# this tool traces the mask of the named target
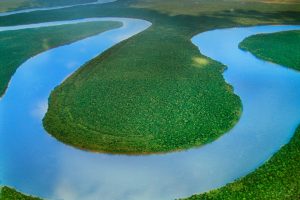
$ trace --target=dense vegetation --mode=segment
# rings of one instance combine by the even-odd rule
[[[195,195],[187,199],[189,200],[240,200],[244,199],[259,200],[294,200],[299,199],[300,195],[300,131],[300,126],[291,141],[278,152],[266,163],[255,171],[245,177],[216,190],[199,195]]]
[[[238,18],[234,19],[242,23],[247,17],[246,13],[257,12],[257,11],[269,13],[280,10],[281,11],[299,11],[300,2],[297,0],[264,0],[225,0],[184,0],[186,1],[178,0],[163,0],[165,1],[157,0],[140,0],[130,6],[137,8],[142,8],[147,9],[154,10],[161,13],[167,14],[170,16],[186,15],[187,16],[198,16],[207,14],[220,17],[223,16],[223,12],[226,11],[231,13],[235,15],[241,11],[246,12]],[[269,4],[261,3],[263,2],[268,2]],[[252,20],[256,19],[254,17]],[[258,20],[261,21],[262,19]]]
[[[241,105],[238,97],[233,94],[231,87],[226,84],[222,76],[224,66],[199,54],[198,50],[191,44],[190,39],[195,33],[219,27],[264,23],[288,22],[292,24],[297,18],[296,13],[284,11],[291,9],[295,12],[295,6],[287,5],[267,5],[256,2],[228,2],[227,7],[223,1],[215,1],[212,8],[210,1],[198,1],[196,5],[192,0],[183,2],[168,2],[166,7],[164,2],[141,0],[143,1],[121,1],[111,4],[90,7],[86,13],[84,7],[80,11],[80,15],[75,14],[77,9],[66,10],[62,12],[56,11],[56,16],[49,14],[44,20],[51,20],[59,16],[63,17],[110,16],[120,16],[142,18],[153,22],[153,26],[141,34],[118,45],[89,63],[70,77],[51,94],[48,112],[44,120],[46,130],[63,142],[85,149],[115,153],[143,153],[164,152],[184,149],[210,142],[231,128],[237,120],[241,110]],[[183,6],[179,12],[178,5],[191,4],[200,11],[189,15],[181,12],[187,7]],[[203,10],[203,6],[208,9]]]
[[[69,25],[51,27],[35,29],[31,29],[14,31],[10,31],[0,32],[0,96],[4,94],[6,88],[11,77],[19,66],[25,61],[29,58],[35,55],[48,49],[72,42],[101,32],[109,29],[114,28],[121,26],[121,23],[115,22],[90,22],[88,23],[84,23]]]
[[[93,2],[97,0],[94,0],[51,0],[1,0],[0,3],[0,12],[5,12],[15,10],[25,9],[29,8],[44,7],[57,6],[70,5],[84,3]]]
[[[232,127],[239,117],[240,111],[240,102],[237,96],[233,95],[231,87],[225,84],[221,73],[224,67],[218,63],[199,55],[197,48],[193,46],[172,29],[166,35],[167,27],[160,27],[161,30],[153,29],[121,44],[95,59],[83,67],[61,85],[52,93],[49,104],[49,110],[44,120],[45,128],[58,139],[66,143],[85,149],[115,153],[138,153],[161,152],[184,149],[210,142]],[[164,32],[164,40],[169,42],[161,45],[157,43],[162,36]],[[133,48],[140,50],[132,53]],[[150,39],[152,40],[144,40],[145,36]]]
[[[287,31],[283,32],[269,34],[260,34],[248,37],[240,44],[240,48],[249,51],[259,58],[282,65],[298,70],[300,70],[300,31]]]
[[[29,196],[23,194],[19,192],[14,189],[4,186],[5,187],[0,187],[0,200],[41,200],[40,198]]]

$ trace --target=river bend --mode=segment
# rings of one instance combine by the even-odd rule
[[[234,87],[234,92],[240,96],[243,104],[243,113],[240,120],[234,128],[226,134],[210,144],[183,152],[178,152],[161,155],[135,156],[96,154],[76,149],[59,142],[46,133],[42,125],[42,119],[47,109],[47,100],[52,89],[59,84],[68,76],[86,62],[107,49],[121,41],[148,28],[150,23],[142,20],[118,18],[95,18],[72,21],[55,22],[9,27],[1,27],[0,31],[42,27],[61,24],[77,23],[90,20],[115,21],[123,21],[123,27],[105,32],[73,43],[49,50],[31,58],[21,65],[13,77],[6,93],[0,102],[0,184],[15,187],[23,192],[51,199],[89,200],[100,199],[147,200],[172,199],[188,196],[192,194],[207,191],[221,186],[249,173],[261,165],[281,147],[290,140],[300,120],[300,73],[256,58],[251,54],[238,49],[238,44],[246,37],[257,33],[299,29],[300,26],[263,26],[244,28],[221,29],[202,33],[192,38],[192,42],[200,48],[201,53],[227,65],[228,69],[224,74],[226,81]]]

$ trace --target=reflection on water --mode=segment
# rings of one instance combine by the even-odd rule
[[[47,134],[42,127],[41,118],[46,108],[46,102],[51,90],[82,64],[114,44],[148,27],[149,23],[139,20],[128,19],[123,21],[125,26],[69,45],[50,50],[32,58],[22,65],[13,78],[6,94],[0,102],[0,138],[0,178],[1,184],[13,186],[24,192],[53,199],[122,199],[126,200],[171,199],[187,196],[221,186],[235,179],[248,173],[260,165],[290,139],[300,119],[300,93],[298,89],[300,85],[300,73],[272,64],[257,59],[249,53],[238,50],[238,43],[245,37],[256,33],[295,29],[300,29],[300,26],[266,26],[217,30],[200,34],[191,40],[199,47],[202,53],[227,65],[228,69],[224,75],[227,81],[234,86],[235,91],[242,99],[244,111],[240,121],[230,132],[214,142],[197,149],[162,155],[133,156],[98,154],[78,150],[57,141]]]

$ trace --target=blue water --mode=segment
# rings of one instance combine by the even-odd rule
[[[192,39],[193,43],[197,45],[202,53],[227,65],[228,69],[224,74],[226,81],[233,85],[235,93],[240,96],[243,104],[243,113],[239,122],[230,132],[210,144],[183,152],[172,153],[163,155],[133,156],[98,154],[79,150],[63,144],[53,138],[44,131],[41,121],[47,109],[47,99],[51,90],[84,63],[113,45],[149,27],[150,23],[141,20],[127,19],[120,19],[125,25],[121,28],[113,30],[64,46],[53,49],[38,55],[25,62],[17,71],[13,77],[6,94],[0,101],[0,178],[1,184],[15,187],[23,192],[32,194],[51,199],[66,199],[74,200],[78,199],[93,200],[97,199],[148,200],[171,199],[188,196],[192,194],[206,191],[223,185],[249,173],[262,164],[283,145],[288,142],[300,120],[300,74],[295,71],[256,59],[252,54],[238,50],[238,43],[248,36],[256,33],[300,29],[300,26],[265,26],[216,30],[199,34]]]

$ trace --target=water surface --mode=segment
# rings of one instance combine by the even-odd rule
[[[188,196],[192,194],[207,191],[221,186],[249,173],[262,164],[283,145],[288,142],[300,120],[300,74],[295,71],[273,64],[259,60],[249,53],[238,49],[238,44],[246,37],[257,33],[299,29],[300,26],[260,26],[256,27],[224,29],[206,32],[195,36],[192,40],[200,49],[202,53],[227,65],[228,69],[224,74],[226,81],[233,85],[235,91],[241,98],[243,105],[243,113],[240,120],[234,128],[216,141],[202,147],[186,151],[162,155],[132,156],[100,154],[82,151],[63,144],[53,138],[43,130],[41,121],[47,109],[47,99],[51,90],[84,63],[111,46],[128,37],[147,28],[151,24],[145,21],[130,19],[123,19],[124,26],[71,44],[53,49],[38,55],[30,59],[21,66],[13,77],[6,94],[0,101],[0,184],[7,185],[15,187],[23,192],[51,199],[90,200],[100,199],[147,200],[172,199]]]

